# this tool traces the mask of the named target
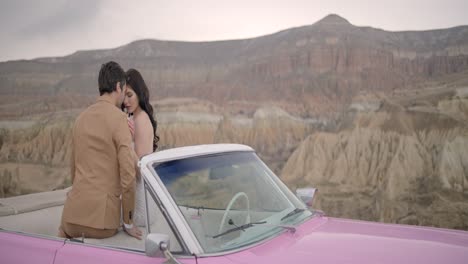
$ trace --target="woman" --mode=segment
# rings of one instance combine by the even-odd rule
[[[123,105],[129,115],[129,127],[134,140],[134,149],[139,159],[143,156],[152,153],[157,149],[159,138],[156,133],[157,127],[157,123],[153,116],[153,109],[149,101],[149,91],[140,73],[134,69],[129,69],[126,74],[127,89]],[[133,220],[137,226],[145,226],[145,215],[144,192],[142,177],[137,177],[136,190],[134,219]]]

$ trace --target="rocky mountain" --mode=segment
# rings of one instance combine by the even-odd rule
[[[97,75],[100,65],[109,60],[116,60],[126,68],[133,67],[141,70],[155,98],[188,97],[207,99],[221,105],[229,101],[263,101],[288,102],[288,112],[297,113],[304,117],[334,116],[336,112],[345,109],[355,95],[363,94],[388,94],[401,87],[414,87],[421,81],[468,70],[468,26],[463,26],[447,29],[425,31],[391,32],[369,27],[359,27],[336,15],[330,15],[314,24],[286,30],[270,35],[250,39],[208,42],[185,42],[150,40],[137,41],[118,48],[106,50],[80,51],[66,57],[44,58],[28,61],[14,61],[0,63],[0,95],[5,96],[65,96],[70,95],[95,96]]]

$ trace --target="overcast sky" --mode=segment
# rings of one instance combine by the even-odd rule
[[[147,38],[169,40],[202,41],[249,38],[268,34],[292,27],[312,24],[331,13],[337,14],[347,19],[350,23],[360,26],[370,26],[392,31],[436,29],[468,24],[468,0],[322,0],[168,0],[164,1],[150,0],[28,0],[0,0],[0,61],[67,55],[79,50],[114,48],[139,39]]]

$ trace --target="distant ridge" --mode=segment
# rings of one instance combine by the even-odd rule
[[[336,14],[329,14],[327,16],[315,23],[313,24],[316,25],[324,24],[343,25],[351,25],[348,20]]]
[[[46,58],[27,61],[0,62],[0,78],[4,79],[0,94],[11,96],[54,96],[62,94],[95,95],[97,73],[101,64],[109,60],[118,61],[125,68],[137,68],[142,72],[153,94],[159,98],[176,97],[192,97],[209,100],[220,105],[230,101],[251,101],[260,102],[281,101],[296,106],[307,116],[326,115],[347,107],[355,96],[361,93],[390,94],[396,89],[406,89],[422,82],[468,71],[468,25],[441,30],[406,32],[389,32],[375,28],[355,26],[337,14],[331,14],[311,25],[289,29],[269,35],[248,39],[207,42],[188,42],[153,40],[149,39],[136,41],[123,46],[111,49],[80,51],[66,57]]]

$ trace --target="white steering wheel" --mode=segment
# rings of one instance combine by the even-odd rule
[[[222,218],[221,223],[219,228],[218,233],[221,233],[221,231],[223,228],[225,224],[227,216],[232,206],[239,197],[244,197],[247,203],[247,215],[245,223],[246,224],[250,222],[250,205],[248,196],[243,192],[239,192],[235,194],[228,204]]]

